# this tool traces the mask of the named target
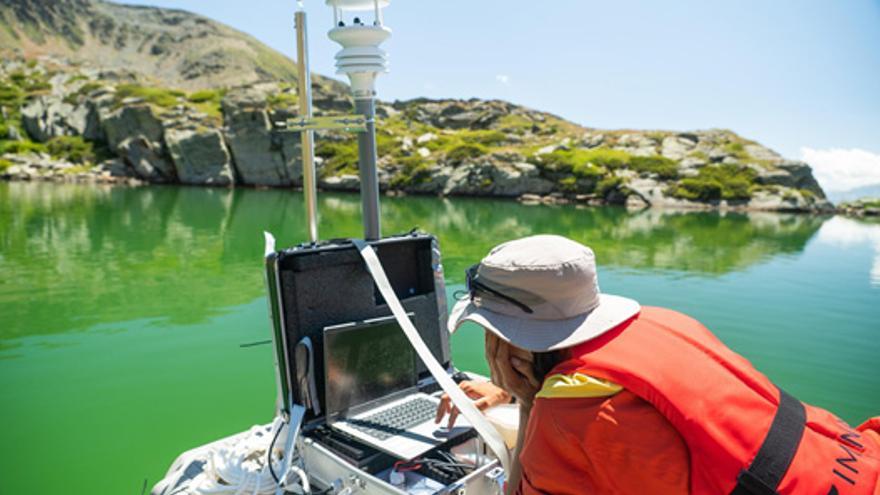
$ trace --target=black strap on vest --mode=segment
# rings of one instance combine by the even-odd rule
[[[778,495],[777,488],[790,465],[799,446],[805,426],[806,418],[805,405],[779,388],[780,396],[780,403],[769,430],[758,452],[748,469],[743,469],[737,477],[737,484],[730,495]]]

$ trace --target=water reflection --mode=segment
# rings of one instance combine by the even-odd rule
[[[822,225],[817,237],[819,241],[844,249],[866,244],[872,247],[874,254],[873,261],[869,276],[871,285],[875,287],[880,287],[880,222],[865,220],[859,220],[840,217],[835,217]]]
[[[200,322],[228,307],[249,303],[263,295],[261,266],[262,230],[274,231],[281,245],[291,245],[304,238],[302,196],[285,191],[228,190],[178,187],[127,188],[100,186],[12,183],[0,186],[0,340],[23,336],[51,334],[88,328],[101,323],[156,317],[156,325]],[[799,253],[824,221],[816,217],[772,214],[730,214],[647,211],[633,214],[614,208],[584,209],[572,207],[524,206],[508,201],[411,197],[383,199],[384,232],[405,232],[416,226],[440,236],[450,281],[459,283],[464,269],[501,241],[531,234],[557,232],[593,246],[602,266],[640,270],[672,270],[692,275],[713,276],[747,268],[777,255]],[[321,194],[321,238],[357,236],[361,230],[358,196]]]

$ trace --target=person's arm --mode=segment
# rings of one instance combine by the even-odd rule
[[[526,360],[526,356],[530,354],[513,349],[518,356],[511,355],[512,349],[510,344],[502,341],[490,332],[486,332],[486,353],[493,380],[497,385],[511,394],[518,401],[520,409],[520,420],[517,443],[511,460],[510,473],[508,473],[507,490],[508,495],[516,494],[519,490],[522,478],[522,467],[519,457],[522,449],[535,396],[540,389],[542,383],[535,377],[531,361]]]

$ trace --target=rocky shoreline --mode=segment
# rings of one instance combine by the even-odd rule
[[[557,117],[501,101],[419,100],[378,104],[379,186],[387,193],[513,198],[528,204],[624,205],[635,209],[648,207],[823,212],[834,210],[806,164],[787,160],[769,149],[726,130],[668,131],[601,130],[581,127]],[[241,87],[185,92],[164,88],[134,72],[102,70],[46,58],[39,60],[5,60],[0,67],[0,106],[3,110],[0,133],[0,177],[4,180],[38,180],[141,184],[180,184],[219,187],[299,187],[302,180],[298,134],[286,131],[284,123],[295,116],[295,83],[259,83]],[[319,186],[322,190],[358,191],[356,142],[351,136],[326,131],[317,137]],[[329,115],[350,112],[351,99],[335,85],[318,82],[313,87],[318,114]]]

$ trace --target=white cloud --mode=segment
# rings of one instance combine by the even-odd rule
[[[806,147],[801,149],[802,160],[808,163],[813,169],[814,175],[825,191],[845,191],[869,185],[880,184],[880,154],[876,154],[860,149],[834,149],[818,150]]]
[[[495,76],[495,77],[497,81],[504,85],[509,85],[510,83],[510,77],[507,75],[503,74],[499,74]]]

